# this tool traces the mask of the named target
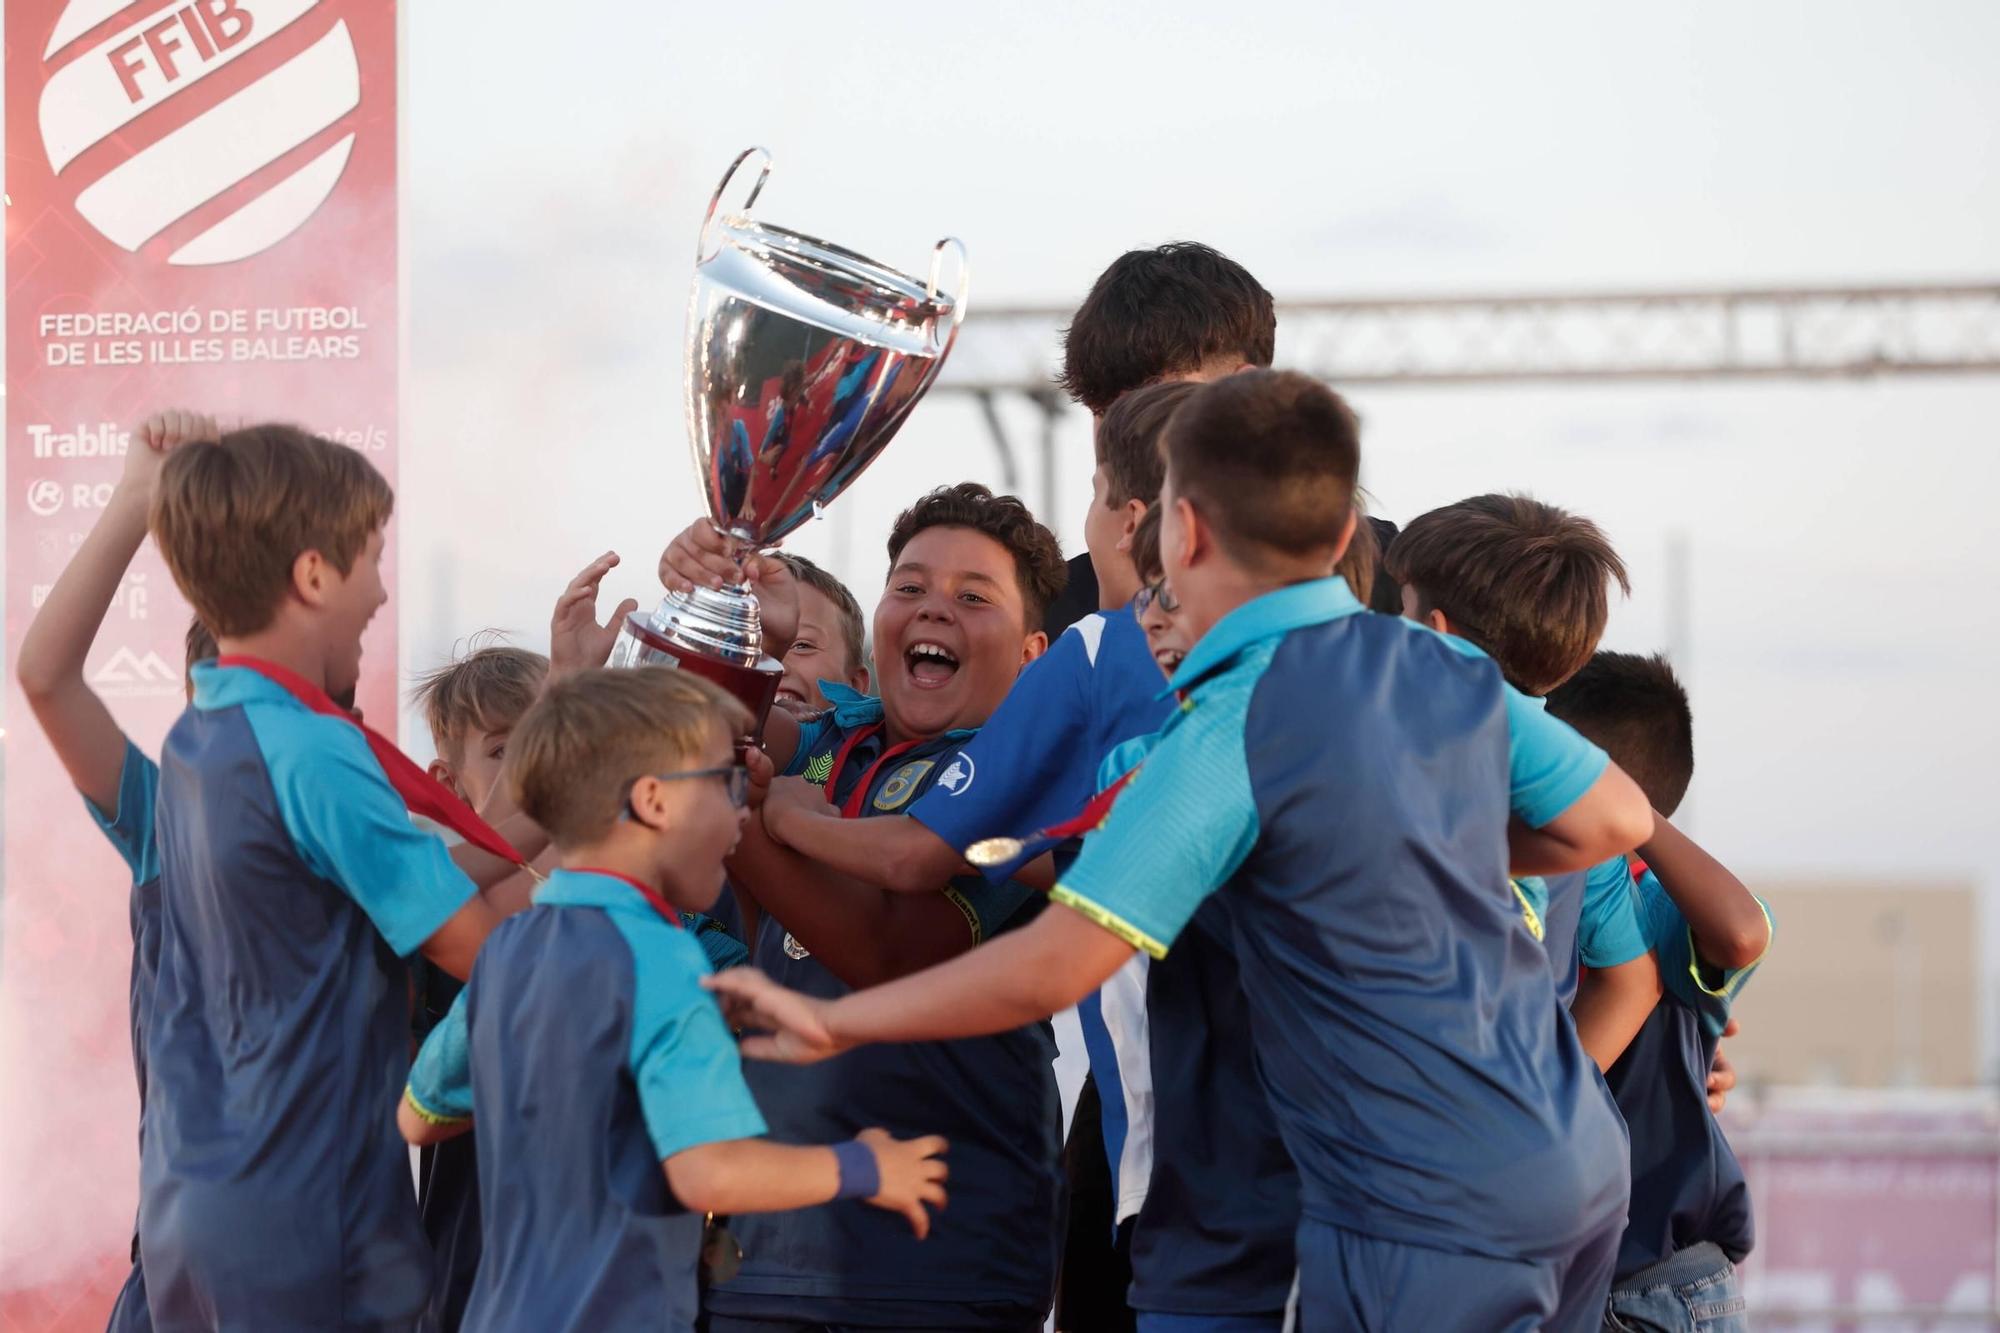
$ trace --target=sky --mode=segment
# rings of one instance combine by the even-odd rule
[[[548,605],[573,571],[606,548],[622,553],[604,599],[657,597],[657,552],[697,511],[680,402],[682,312],[701,209],[734,153],[760,142],[778,159],[759,214],[920,272],[936,236],[961,235],[974,263],[970,307],[1073,302],[1122,249],[1191,237],[1219,246],[1284,298],[1969,280],[2000,276],[1999,8],[1981,4],[1422,5],[1075,7],[882,5],[834,24],[825,9],[777,2],[755,11],[606,3],[560,25],[527,5],[432,0],[410,8],[406,129],[409,367],[402,457],[404,666],[433,666],[473,632],[494,626],[540,643]],[[1772,874],[1986,882],[2000,725],[1982,665],[2000,646],[1991,504],[2000,377],[1855,382],[1363,390],[1364,478],[1380,512],[1398,520],[1483,490],[1525,490],[1603,523],[1632,567],[1634,595],[1615,606],[1606,646],[1647,652],[1667,645],[1667,549],[1686,543],[1693,612],[1681,659],[1693,689],[1700,757],[1690,821],[1733,864]],[[868,604],[883,575],[882,537],[895,513],[931,484],[1001,475],[982,421],[963,400],[933,395],[866,476],[789,545],[835,565]],[[1089,493],[1088,421],[1076,411],[1059,423],[1053,527],[1076,552]],[[1021,486],[1038,503],[1044,484],[1030,456]],[[1021,406],[1008,419],[1024,441],[1036,418]]]

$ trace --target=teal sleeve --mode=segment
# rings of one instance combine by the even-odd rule
[[[439,837],[416,828],[404,803],[390,785],[358,729],[343,720],[286,708],[245,709],[270,774],[279,809],[299,854],[313,872],[338,886],[361,907],[393,950],[402,957],[412,955],[475,895],[475,885],[456,866]]]
[[[1627,963],[1647,953],[1651,944],[1639,914],[1637,891],[1627,859],[1620,855],[1594,866],[1587,872],[1578,931],[1578,947],[1581,964],[1593,968],[1607,968]]]
[[[1244,746],[1244,726],[1256,672],[1240,670],[1204,689],[1164,733],[1156,749],[1119,796],[1102,828],[1086,838],[1080,855],[1049,896],[1156,958],[1162,957],[1198,908],[1246,860],[1259,832]]]
[[[701,913],[683,913],[684,928],[697,942],[711,968],[716,971],[742,965],[749,961],[748,949],[731,934],[721,922]]]
[[[155,811],[159,781],[159,767],[128,739],[121,767],[117,808],[108,814],[86,796],[86,808],[99,829],[129,867],[134,884],[145,884],[159,877],[160,867],[155,828]]]
[[[1716,969],[1699,959],[1689,925],[1656,875],[1649,871],[1641,877],[1636,890],[1642,916],[1659,965],[1663,986],[1669,996],[1696,1012],[1709,1035],[1719,1035],[1728,1022],[1734,999],[1762,961],[1740,969]],[[1768,904],[1758,899],[1775,939],[1775,927]]]
[[[462,990],[423,1043],[411,1068],[405,1096],[412,1108],[426,1121],[443,1126],[472,1118],[473,1106],[469,1065],[469,1036],[467,1022],[467,990]]]
[[[1532,828],[1542,828],[1565,812],[1589,790],[1608,765],[1608,755],[1561,720],[1549,714],[1540,700],[1531,699],[1503,682],[1509,725],[1511,811]]]
[[[660,922],[636,922],[614,915],[614,921],[633,953],[635,987],[633,1029],[628,1061],[639,1096],[642,1112],[656,1154],[661,1160],[701,1144],[761,1136],[768,1131],[743,1077],[737,1046],[724,1024],[717,1000],[699,984],[710,971],[699,946],[687,933]]]

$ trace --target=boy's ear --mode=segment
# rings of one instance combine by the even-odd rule
[[[1136,530],[1150,506],[1145,502],[1131,497],[1124,503],[1120,535],[1115,545],[1115,550],[1130,555],[1132,540]]]
[[[466,799],[465,793],[459,785],[451,767],[439,757],[432,760],[427,770],[430,776],[462,800]]]
[[[292,591],[309,606],[318,607],[324,603],[329,587],[331,569],[319,551],[309,548],[294,559],[291,573]]]
[[[1205,557],[1214,542],[1213,536],[1199,512],[1186,497],[1176,496],[1175,510],[1180,522],[1181,538],[1178,562],[1180,568],[1189,568]],[[1175,563],[1163,546],[1162,555],[1163,572],[1170,577]]]
[[[1042,655],[1048,647],[1048,637],[1045,631],[1038,630],[1026,636],[1023,642],[1021,665],[1024,666]]]
[[[870,670],[866,665],[855,668],[850,674],[849,683],[852,688],[864,695],[870,692],[872,678]]]

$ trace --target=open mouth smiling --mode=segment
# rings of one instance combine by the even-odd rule
[[[911,644],[904,652],[905,667],[911,682],[919,688],[930,689],[942,688],[955,678],[960,664],[958,656],[945,646],[929,640],[920,640]]]

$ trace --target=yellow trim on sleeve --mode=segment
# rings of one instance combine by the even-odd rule
[[[1703,994],[1722,999],[1733,999],[1743,980],[1767,956],[1774,939],[1775,931],[1768,907],[1761,899],[1757,899],[1765,923],[1767,936],[1765,945],[1756,959],[1740,968],[1726,972],[1719,988],[1708,985],[1704,977],[1704,967],[1692,927],[1687,927],[1687,941],[1690,959],[1689,970],[1691,978]]]
[[[1067,907],[1154,959],[1163,959],[1169,950],[1166,945],[1098,904],[1080,896],[1059,882],[1049,893],[1050,899]]]
[[[958,908],[966,919],[975,946],[983,941],[983,931],[979,915],[970,901],[955,887],[947,886],[944,890],[944,896]]]
[[[1517,880],[1510,878],[1509,883],[1518,901],[1524,923],[1533,938],[1538,942],[1545,940],[1545,926],[1540,916],[1529,898]]]
[[[446,1115],[432,1110],[424,1105],[417,1097],[412,1087],[406,1085],[404,1096],[405,1101],[413,1112],[421,1119],[434,1126],[446,1127],[469,1122],[473,1117]]]

